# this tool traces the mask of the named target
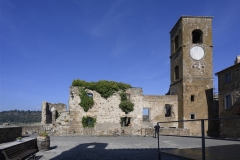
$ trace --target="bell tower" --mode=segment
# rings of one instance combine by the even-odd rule
[[[179,120],[187,120],[196,119],[209,118],[209,108],[212,107],[212,100],[213,94],[212,90],[213,86],[212,63],[212,19],[214,17],[198,16],[182,16],[177,22],[173,28],[170,32],[171,47],[170,60],[171,79],[170,92],[171,95],[178,94],[178,116]],[[200,130],[200,126],[199,122],[184,122],[186,123],[179,123],[178,128],[189,128],[192,135],[197,135],[201,133]],[[207,130],[207,121],[205,123],[206,128]]]

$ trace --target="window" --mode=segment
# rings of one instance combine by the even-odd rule
[[[165,117],[171,117],[172,110],[171,112],[172,109],[172,106],[170,104],[166,104],[165,107]]]
[[[130,94],[125,94],[128,102],[129,100],[130,102]]]
[[[179,78],[179,67],[177,65],[174,69],[174,72],[175,80],[178,80]]]
[[[229,94],[225,96],[225,109],[230,109],[232,106],[232,101],[231,94]]]
[[[82,124],[84,128],[93,128],[95,126],[96,122],[96,118],[90,117],[88,116],[84,117],[83,115],[82,120]]]
[[[91,93],[87,93],[87,96],[92,98],[93,96],[93,94]]]
[[[231,74],[229,72],[227,75],[226,73],[224,79],[225,83],[227,83],[231,82]]]
[[[149,121],[149,109],[147,108],[143,108],[143,121]]]
[[[194,102],[194,95],[191,95],[191,102]]]
[[[131,124],[131,117],[123,117],[120,119],[120,123],[122,127],[125,126],[130,126]]]
[[[192,43],[202,43],[202,34],[203,34],[201,30],[197,29],[193,31],[192,32]]]
[[[195,114],[193,113],[191,114],[190,115],[190,119],[195,119]]]
[[[178,35],[177,35],[174,40],[175,48],[175,50],[177,50],[179,46],[179,40]]]

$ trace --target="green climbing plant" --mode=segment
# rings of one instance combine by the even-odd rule
[[[124,91],[129,88],[131,88],[131,85],[120,82],[109,81],[103,80],[96,82],[87,82],[83,80],[77,79],[72,81],[72,86],[76,86],[91,90],[94,90],[100,94],[103,98],[107,98],[113,95],[113,93],[120,91]]]
[[[86,113],[94,104],[94,102],[93,97],[90,97],[88,96],[86,91],[82,88],[79,89],[80,94],[79,94],[81,101],[79,104],[83,109]]]
[[[82,120],[82,124],[84,128],[93,128],[95,126],[96,122],[96,118],[93,118],[88,116],[84,117],[83,115]]]
[[[123,112],[127,113],[126,114],[134,110],[134,105],[132,102],[128,101],[125,91],[126,89],[131,88],[131,85],[119,82],[109,81],[103,80],[96,82],[87,82],[83,80],[77,79],[72,81],[72,86],[77,86],[80,88],[79,91],[80,94],[79,94],[81,101],[79,104],[84,110],[86,113],[94,104],[94,102],[93,97],[88,96],[86,90],[85,92],[86,89],[93,90],[94,90],[99,93],[102,97],[107,99],[109,97],[112,95],[113,95],[113,93],[121,91],[120,93],[121,101],[119,105]]]
[[[119,105],[119,109],[120,107],[122,111],[126,113],[124,114],[126,114],[134,110],[134,104],[128,100],[126,94],[123,92],[120,93],[121,101]]]

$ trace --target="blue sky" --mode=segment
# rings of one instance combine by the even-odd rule
[[[168,91],[170,82],[170,63],[169,59],[170,51],[170,37],[169,32],[181,15],[214,16],[213,21],[213,49],[214,73],[232,65],[237,55],[240,55],[240,0],[234,0],[159,0],[57,0],[0,0],[0,111],[17,109],[22,110],[39,110],[41,106],[42,101],[47,101],[53,103],[64,103],[68,105],[69,88],[73,80],[77,78],[88,81],[109,80],[127,83],[135,87],[142,87],[144,94],[163,95]],[[217,89],[217,77],[214,75],[214,85]]]

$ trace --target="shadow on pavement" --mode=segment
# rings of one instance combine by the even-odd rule
[[[157,148],[149,148],[141,149],[143,148],[135,149],[128,148],[124,149],[106,149],[106,148],[108,144],[106,143],[83,143],[85,144],[80,144],[77,146],[69,150],[63,152],[59,155],[51,159],[52,160],[157,160],[158,158],[158,153]],[[165,150],[174,149],[176,148],[161,148],[161,150]]]

